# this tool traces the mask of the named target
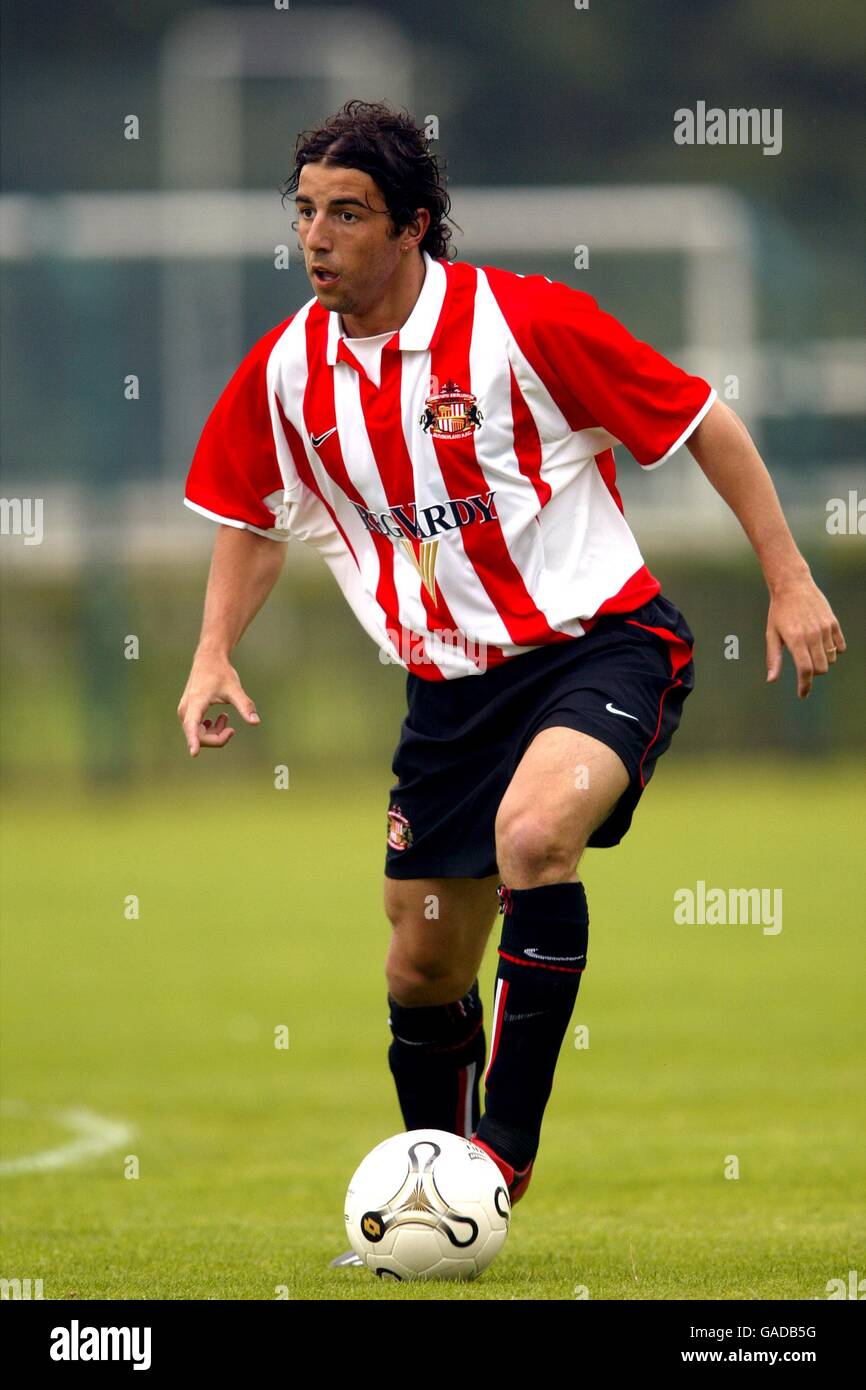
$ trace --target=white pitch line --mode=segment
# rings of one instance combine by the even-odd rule
[[[38,1118],[46,1119],[74,1133],[75,1137],[67,1143],[32,1154],[0,1160],[0,1177],[61,1169],[103,1154],[128,1143],[136,1131],[131,1125],[107,1119],[83,1108],[50,1109],[40,1112]],[[36,1113],[35,1109],[21,1102],[3,1101],[2,1114],[7,1118],[33,1117]]]

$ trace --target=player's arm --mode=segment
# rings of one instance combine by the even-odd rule
[[[815,675],[825,674],[846,646],[841,627],[823,593],[818,589],[788,527],[771,478],[742,420],[724,403],[717,399],[685,444],[710,482],[737,517],[759,560],[769,589],[770,601],[766,632],[768,681],[778,680],[782,667],[782,646],[788,647],[796,668],[799,698],[807,698]]]
[[[685,442],[710,482],[734,512],[758,555],[771,595],[767,631],[767,680],[775,681],[781,673],[783,644],[788,647],[796,666],[799,698],[808,696],[815,674],[824,674],[846,644],[838,621],[817,586],[791,535],[769,475],[744,425],[702,377],[687,373],[631,333],[589,295],[543,277],[521,277],[516,306],[505,303],[517,341],[573,431],[599,424],[629,449],[639,466],[654,470]],[[502,294],[503,288],[494,271],[491,285]]]
[[[202,627],[190,674],[177,711],[186,736],[191,756],[196,757],[201,746],[224,747],[235,731],[227,722],[228,715],[221,713],[212,729],[210,721],[202,718],[211,704],[232,704],[249,724],[260,723],[253,700],[247,695],[230,660],[232,650],[272,590],[283,564],[286,545],[245,528],[220,525],[215,540],[205,600]]]

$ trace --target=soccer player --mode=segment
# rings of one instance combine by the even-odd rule
[[[231,704],[249,724],[259,717],[229,658],[276,581],[291,536],[319,550],[359,620],[383,652],[406,669],[407,710],[392,766],[383,903],[393,931],[386,962],[390,1064],[406,1129],[434,1127],[471,1137],[497,1162],[515,1203],[529,1184],[556,1063],[586,963],[589,918],[579,863],[585,847],[619,844],[659,758],[669,746],[693,683],[692,632],[645,563],[622,511],[613,450],[622,443],[645,470],[659,467],[684,445],[737,517],[758,557],[768,586],[767,680],[778,680],[787,646],[802,699],[846,648],[840,626],[793,541],[770,478],[743,424],[710,386],[635,338],[590,296],[547,278],[449,260],[448,200],[438,162],[413,118],[380,104],[350,102],[319,129],[299,136],[290,180],[312,298],[251,347],[205,424],[189,473],[185,504],[218,522],[201,635],[178,711],[191,751],[225,747],[234,732],[226,716],[204,718],[211,704]],[[477,975],[495,914],[497,889],[502,923],[483,1114],[479,1094],[487,1049]]]

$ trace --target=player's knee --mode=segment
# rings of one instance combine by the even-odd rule
[[[385,973],[388,991],[396,1001],[406,1007],[427,1006],[452,1002],[463,997],[471,986],[475,977],[467,978],[466,971],[455,970],[453,963],[415,955],[404,948],[395,948],[393,944],[385,964]]]
[[[572,827],[568,835],[549,823],[536,809],[523,809],[512,811],[506,809],[497,816],[495,829],[497,862],[503,881],[510,887],[528,887],[568,880],[574,870],[585,844],[585,838]]]
[[[463,979],[467,969],[462,962],[454,959],[454,952],[444,949],[445,939],[441,934],[430,930],[432,923],[425,918],[410,884],[386,879],[385,908],[393,929],[385,964],[385,974],[389,991],[398,1002],[408,1006],[447,1002],[462,997],[474,979],[474,970],[467,982]]]

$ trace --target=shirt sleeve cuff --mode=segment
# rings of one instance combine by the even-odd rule
[[[214,521],[240,529],[248,529],[259,535],[271,539],[286,542],[290,539],[289,531],[282,529],[262,529],[250,523],[220,515],[193,501],[185,496],[183,500],[185,506]]]
[[[687,440],[703,419],[717,398],[717,390],[711,387],[709,394],[704,404],[683,432],[662,456],[651,464],[641,465],[643,471],[651,471],[660,466],[678,450]]]

